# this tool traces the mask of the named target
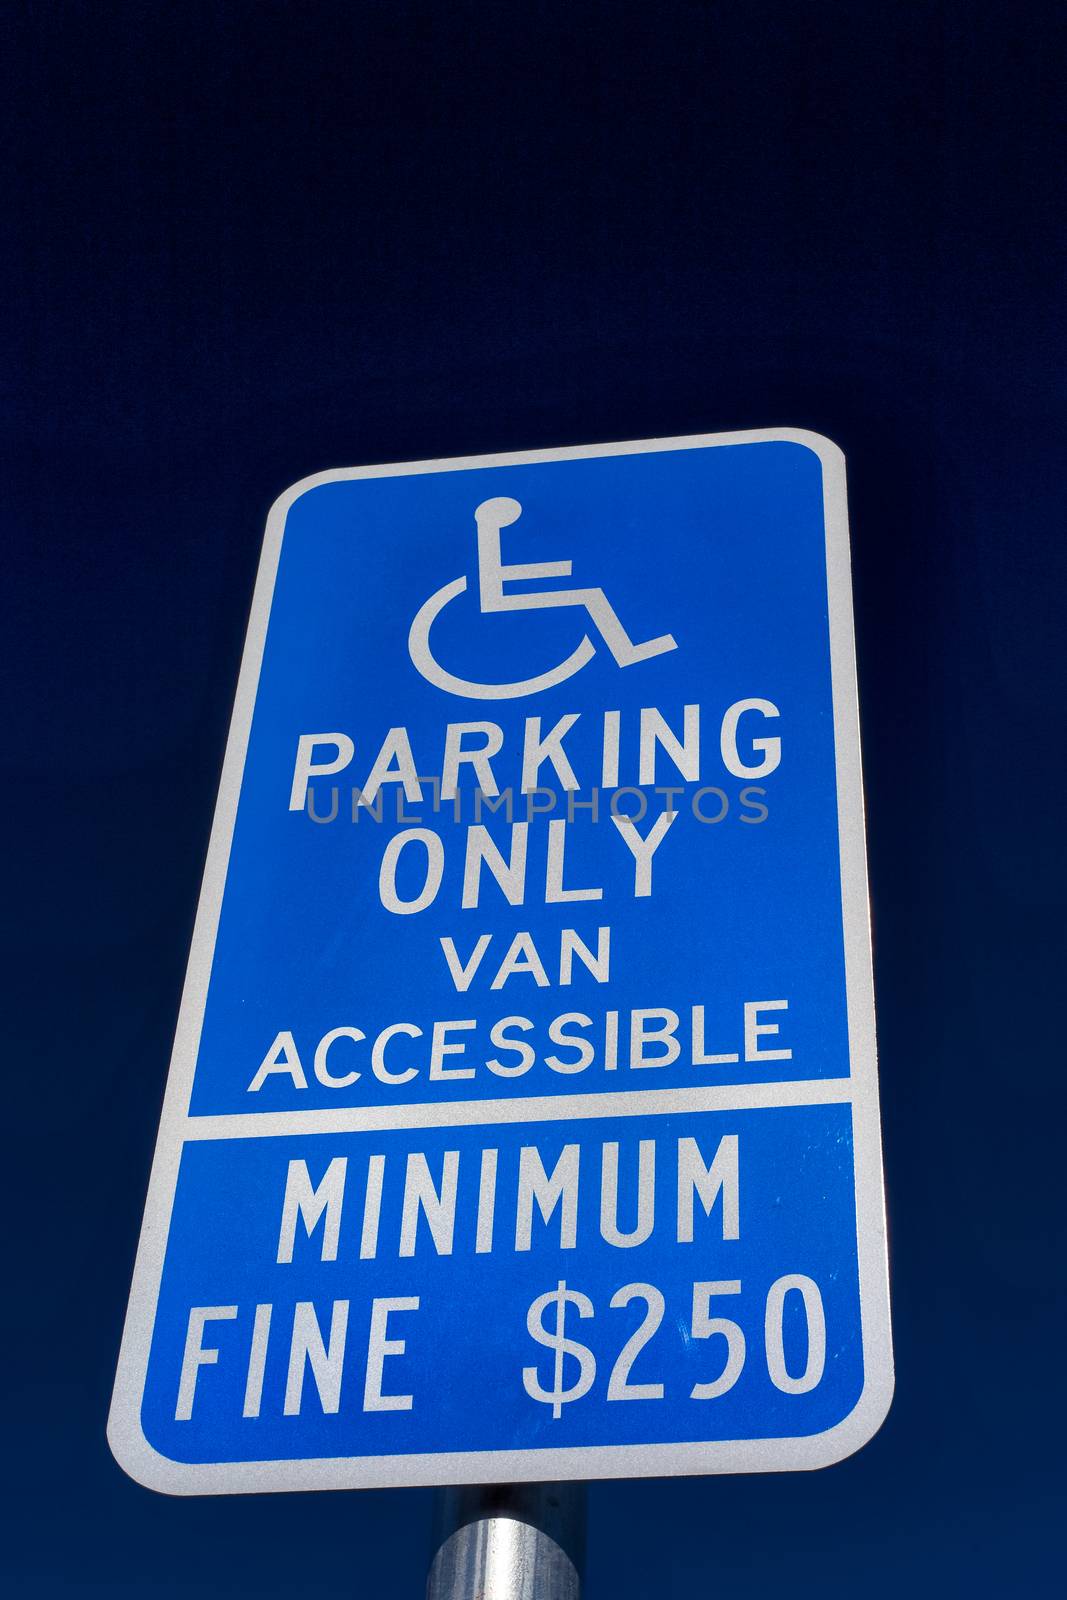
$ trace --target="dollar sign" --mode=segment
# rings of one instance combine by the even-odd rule
[[[554,1419],[560,1418],[563,1403],[579,1399],[588,1392],[595,1378],[596,1364],[592,1351],[580,1342],[564,1337],[567,1301],[574,1304],[581,1319],[594,1316],[594,1306],[585,1295],[567,1288],[564,1280],[560,1280],[556,1290],[546,1292],[533,1301],[527,1315],[527,1331],[539,1343],[554,1351],[553,1388],[548,1392],[540,1386],[537,1367],[523,1368],[523,1384],[530,1397],[541,1402],[552,1404]],[[565,1354],[573,1356],[579,1362],[579,1372],[575,1382],[568,1388],[563,1387],[563,1366]],[[545,1315],[554,1303],[556,1310],[554,1333],[547,1330],[544,1321]]]

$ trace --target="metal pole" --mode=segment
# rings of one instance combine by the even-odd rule
[[[440,1490],[437,1497],[435,1554],[427,1583],[427,1600],[579,1600],[585,1529],[585,1486],[566,1484],[477,1486]]]

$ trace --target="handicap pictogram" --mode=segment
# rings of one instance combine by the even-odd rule
[[[519,502],[505,496],[484,501],[476,507],[480,610],[483,615],[512,611],[583,607],[619,666],[625,667],[678,648],[670,633],[635,645],[602,588],[505,592],[506,583],[572,576],[572,562],[567,560],[503,565],[501,554],[501,529],[515,523],[523,511]],[[418,610],[409,630],[408,647],[411,660],[422,676],[436,687],[467,698],[488,700],[515,698],[551,688],[577,673],[594,656],[596,647],[587,633],[563,662],[538,675],[511,683],[479,683],[450,674],[436,659],[430,645],[431,626],[447,605],[467,590],[467,576],[460,576],[435,591]]]

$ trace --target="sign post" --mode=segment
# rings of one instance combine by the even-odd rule
[[[892,1376],[843,457],[817,434],[772,430],[325,472],[294,486],[269,514],[108,1429],[115,1456],[143,1484],[174,1494],[425,1484],[460,1485],[822,1467],[861,1446],[886,1415]]]
[[[584,1545],[584,1485],[537,1485],[525,1484],[439,1490],[435,1550],[427,1587],[427,1600],[578,1600]]]

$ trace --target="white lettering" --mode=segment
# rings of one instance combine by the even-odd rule
[[[305,809],[309,780],[314,777],[334,774],[348,766],[354,756],[354,743],[348,735],[341,733],[299,735],[289,806],[290,811],[301,811]],[[321,744],[333,745],[337,753],[333,759],[319,763],[314,762],[313,757],[316,747]]]

